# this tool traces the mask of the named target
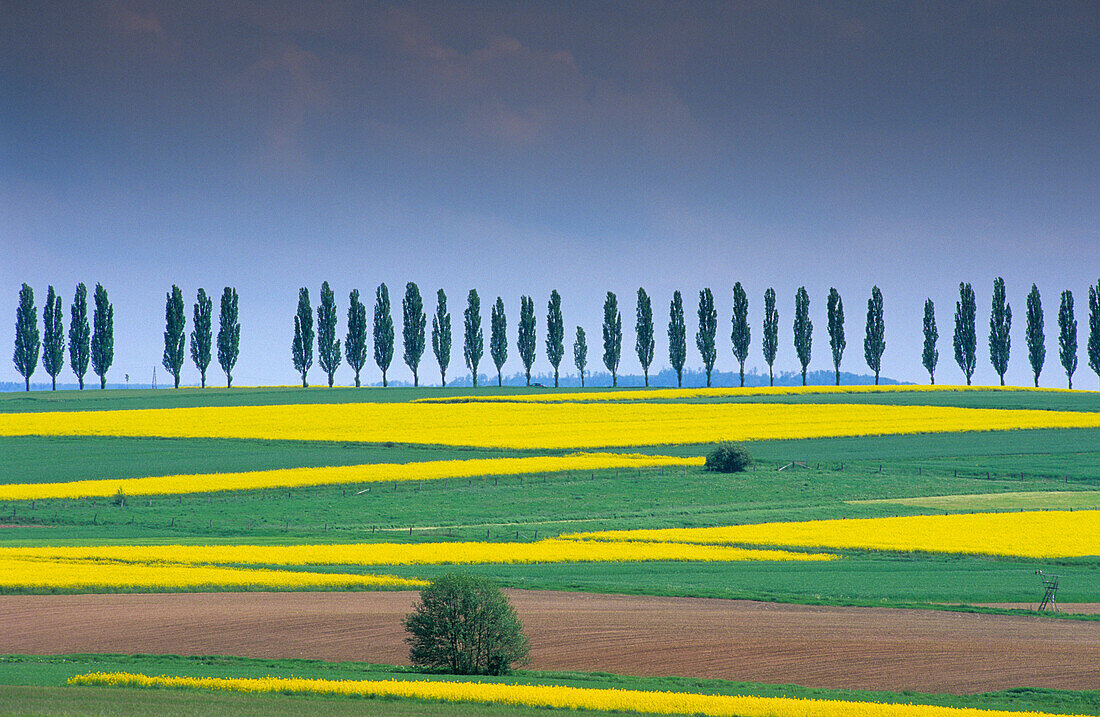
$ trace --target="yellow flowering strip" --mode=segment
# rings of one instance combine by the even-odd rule
[[[754,560],[784,561],[799,560],[831,560],[833,555],[772,550],[748,550],[726,546],[663,542],[608,542],[550,539],[532,542],[492,543],[483,542],[397,543],[310,545],[150,545],[27,547],[0,547],[0,559],[59,561],[117,562],[131,564],[294,565],[307,566],[330,565],[392,566],[464,564],[511,564],[599,562],[678,561],[718,562]]]
[[[1100,412],[979,409],[937,406],[905,406],[864,404],[644,403],[504,403],[369,403],[212,407],[136,410],[0,414],[0,435],[88,435],[385,442],[511,448],[575,449],[717,442],[721,440],[753,440],[1043,428],[1100,428]]]
[[[18,559],[5,556],[0,558],[0,589],[132,589],[181,590],[205,588],[332,589],[417,587],[425,585],[426,581],[405,579],[391,576],[301,572],[280,570],[245,569],[210,566],[115,563],[90,560],[50,560]]]
[[[1100,510],[1080,511],[1047,511],[1008,513],[987,513],[792,522],[690,529],[635,530],[582,533],[564,537],[576,539],[637,541],[644,540],[684,543],[791,546],[825,549],[858,549],[975,554],[1037,558],[1100,556]]]
[[[714,695],[691,693],[569,687],[554,685],[531,685],[433,680],[399,680],[365,681],[288,678],[226,678],[154,677],[138,674],[97,672],[71,677],[67,683],[73,685],[151,688],[155,687],[194,688],[255,694],[268,693],[398,698],[567,709],[727,717],[975,717],[1017,717],[1050,713],[998,711],[935,706],[807,699]]]
[[[402,464],[372,464],[349,466],[298,468],[247,472],[163,476],[122,479],[0,485],[0,500],[100,497],[115,495],[120,490],[126,495],[152,495],[342,484],[354,484],[394,481],[415,481],[462,477],[492,476],[602,469],[702,465],[705,459],[610,453],[579,453],[567,456],[557,456],[431,461]]]

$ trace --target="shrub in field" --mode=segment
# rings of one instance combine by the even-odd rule
[[[404,621],[410,647],[410,660],[416,666],[458,674],[504,674],[514,665],[525,664],[529,654],[528,644],[520,622],[511,603],[497,585],[487,577],[459,573],[450,573],[440,577],[421,590],[419,601]]]
[[[704,467],[706,470],[727,473],[740,472],[745,470],[752,462],[752,458],[747,449],[742,444],[731,442],[723,442],[718,445],[707,455]]]

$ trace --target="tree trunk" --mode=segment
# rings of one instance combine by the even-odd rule
[[[930,376],[930,385],[935,385],[934,374],[935,373],[931,373]]]
[[[802,370],[802,385],[805,386],[807,385],[807,374],[805,366]]]
[[[227,389],[232,387],[232,378],[231,374],[227,373]]]
[[[305,372],[303,372],[302,375],[302,386],[303,388],[307,388],[308,386]]]
[[[1001,374],[999,375],[1000,381],[1000,385],[1003,386],[1005,385],[1004,381],[1004,377],[1003,374]]]
[[[648,377],[648,367],[644,367],[645,387],[649,388]]]
[[[100,375],[101,390],[105,389],[105,385],[106,381],[105,374],[101,376]]]
[[[201,374],[201,388],[205,388],[205,379],[206,379],[205,375],[205,371],[204,370]]]
[[[612,371],[613,380],[613,384],[612,387],[617,387],[617,373],[614,371]]]
[[[1038,375],[1036,374],[1034,381],[1034,385],[1037,389],[1038,387]]]
[[[769,363],[769,386],[774,386],[773,368]]]
[[[386,372],[387,371],[383,370],[383,388],[388,387]]]
[[[838,386],[840,385],[840,377],[839,370],[837,367],[835,370],[835,385]]]
[[[356,370],[355,379],[355,384],[356,388],[362,387],[360,385],[360,379],[359,370]]]
[[[740,364],[739,373],[740,383],[740,387],[744,388],[744,364],[742,361]]]
[[[84,379],[83,375],[78,377],[79,386],[79,390],[84,390]]]
[[[418,373],[415,367],[413,371],[414,375],[414,387],[418,387]]]
[[[875,375],[875,386],[879,385],[879,372],[880,371],[876,370]]]
[[[584,380],[584,375],[582,371],[580,375],[581,381],[581,386],[583,389],[585,385]]]
[[[500,370],[498,367],[498,386],[499,388],[502,384],[502,379]]]
[[[328,377],[328,384],[329,388],[333,388],[333,374],[329,372]]]
[[[56,376],[51,376],[51,390],[56,391]]]
[[[26,390],[28,393],[30,389],[29,386],[29,377],[25,377]]]

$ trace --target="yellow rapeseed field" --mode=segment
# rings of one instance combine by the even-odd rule
[[[291,678],[227,678],[153,677],[140,674],[97,672],[71,677],[67,684],[101,686],[195,688],[246,693],[269,693],[372,697],[389,697],[554,708],[661,714],[684,714],[717,717],[1015,717],[1048,713],[998,711],[934,706],[806,699],[713,695],[691,693],[566,687],[557,685],[521,685],[484,682],[409,680],[356,681]]]
[[[976,409],[951,407],[838,404],[524,403],[368,403],[214,407],[136,410],[0,414],[0,435],[100,435],[387,442],[509,448],[574,449],[716,442],[722,440],[751,440],[1043,428],[1100,427],[1100,412]]]
[[[21,500],[112,496],[121,490],[125,495],[148,495],[344,484],[396,481],[414,481],[461,477],[509,475],[602,469],[702,465],[705,459],[609,453],[582,453],[566,456],[557,456],[431,461],[402,464],[372,464],[349,466],[280,469],[263,471],[147,477],[142,478],[0,485],[0,500]]]
[[[670,541],[682,543],[783,546],[822,549],[860,549],[1016,556],[1043,559],[1069,557],[1100,556],[1100,510],[963,514],[792,522],[690,529],[634,530],[580,533],[563,538],[622,541]]]

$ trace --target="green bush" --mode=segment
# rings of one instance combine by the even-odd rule
[[[724,442],[717,445],[706,457],[705,470],[727,473],[739,472],[743,471],[752,464],[752,458],[748,451],[742,444],[731,442]]]
[[[525,664],[529,656],[528,644],[519,619],[511,603],[494,581],[486,577],[461,573],[449,573],[438,578],[421,590],[419,601],[404,621],[413,666],[465,675],[479,674],[498,675],[506,673],[512,666]]]

